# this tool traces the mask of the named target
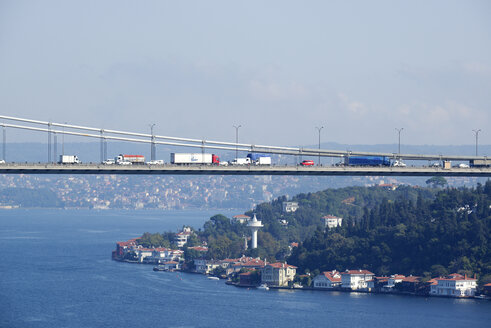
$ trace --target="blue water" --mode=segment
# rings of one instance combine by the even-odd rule
[[[215,212],[105,211],[63,210],[0,210],[0,241],[1,249],[0,272],[0,327],[142,327],[149,325],[156,327],[337,327],[487,327],[491,322],[491,302],[487,301],[411,297],[330,292],[294,291],[263,291],[243,289],[225,285],[222,281],[212,281],[200,275],[152,271],[152,266],[116,262],[109,259],[116,242],[139,236],[144,232],[162,232],[190,225],[199,228]]]

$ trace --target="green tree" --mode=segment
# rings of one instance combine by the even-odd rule
[[[444,177],[438,176],[434,177],[433,177],[427,180],[426,179],[426,184],[429,185],[431,184],[433,188],[443,187],[446,185],[448,185],[447,181]]]

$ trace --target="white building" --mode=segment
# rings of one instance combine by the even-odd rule
[[[438,283],[430,286],[430,295],[435,296],[460,297],[471,297],[475,295],[476,289],[476,279],[470,278],[463,276],[459,274],[453,274],[445,278],[437,278],[434,280]]]
[[[325,227],[328,227],[326,228],[331,229],[342,225],[343,218],[338,217],[331,215],[327,215],[321,218],[324,220]]]
[[[221,261],[217,261],[201,259],[194,259],[195,269],[197,273],[207,274],[214,270],[216,268],[221,266]]]
[[[261,270],[261,282],[271,286],[288,286],[289,282],[293,282],[296,272],[297,267],[284,263],[277,262],[279,263],[273,263],[265,265]]]
[[[313,280],[313,287],[317,289],[328,289],[341,286],[342,281],[341,280],[341,276],[339,272],[335,270],[332,271],[324,272],[323,272],[315,277]]]
[[[345,272],[341,273],[341,277],[342,281],[341,287],[348,288],[352,290],[363,289],[367,289],[367,281],[372,280],[374,274],[367,270],[363,270],[346,270]]]
[[[144,262],[147,258],[151,258],[153,253],[153,250],[155,249],[142,248],[138,248],[134,250],[138,260],[138,262]]]
[[[175,235],[175,240],[177,247],[181,248],[182,247],[186,244],[188,239],[191,235],[193,233],[190,227],[184,227],[183,230]]]
[[[295,212],[299,207],[298,202],[286,201],[282,203],[283,207],[283,212],[286,213]]]

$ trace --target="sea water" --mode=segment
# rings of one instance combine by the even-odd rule
[[[223,281],[212,281],[201,275],[172,272],[154,272],[151,265],[123,263],[110,260],[116,242],[140,236],[145,232],[175,231],[187,224],[199,230],[210,216],[220,213],[227,215],[239,214],[243,211],[168,211],[31,210],[0,210],[0,327],[260,327],[488,327],[491,322],[491,302],[481,300],[433,298],[388,295],[311,291],[261,290],[241,288],[225,285]]]

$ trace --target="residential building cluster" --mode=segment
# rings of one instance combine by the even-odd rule
[[[422,277],[414,276],[406,276],[399,274],[378,277],[373,273],[367,270],[347,270],[344,272],[339,272],[335,270],[323,272],[315,277],[312,282],[313,289],[328,290],[344,290],[366,292],[397,293],[404,293],[434,296],[457,297],[472,297],[476,294],[477,282],[476,278],[472,278],[456,273],[443,277],[434,278],[428,281],[423,281]]]
[[[220,260],[207,259],[206,255],[208,251],[207,245],[188,247],[200,255],[191,261],[186,261],[182,248],[186,243],[183,236],[188,237],[195,232],[185,226],[182,231],[175,234],[174,244],[179,249],[172,249],[160,247],[152,248],[145,248],[138,244],[136,238],[123,242],[117,242],[116,249],[113,253],[113,259],[131,262],[154,264],[158,266],[153,269],[159,271],[167,271],[184,270],[206,275],[217,275],[223,278],[227,278],[230,284],[246,287],[253,287],[260,284],[274,288],[307,288],[317,290],[330,290],[385,293],[401,293],[421,295],[452,297],[475,297],[477,285],[477,279],[456,273],[444,277],[440,277],[425,281],[418,276],[395,274],[388,276],[377,276],[373,273],[365,269],[338,271],[334,270],[323,272],[312,279],[310,286],[303,286],[295,282],[310,275],[298,276],[296,272],[297,267],[285,262],[278,262],[268,263],[265,259],[243,256],[239,258],[228,258]],[[291,247],[298,247],[298,243],[292,243]]]

